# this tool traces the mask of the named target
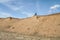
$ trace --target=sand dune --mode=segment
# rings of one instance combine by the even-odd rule
[[[14,19],[13,17],[10,21],[10,18],[0,19],[0,25],[1,29],[5,29],[6,31],[15,32],[28,35],[37,35],[41,36],[39,35],[52,36],[60,36],[60,13],[56,13],[58,14],[54,14],[43,16],[34,16],[29,18],[21,19],[23,20],[19,19]]]

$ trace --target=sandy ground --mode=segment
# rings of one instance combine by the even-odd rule
[[[11,32],[15,32],[28,35],[36,35],[41,36],[39,35],[52,36],[60,36],[60,13],[58,13],[56,14],[49,15],[43,16],[31,16],[33,17],[23,19],[13,18],[7,17],[9,18],[0,18],[0,30],[10,31]]]

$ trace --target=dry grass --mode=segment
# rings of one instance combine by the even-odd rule
[[[60,37],[50,37],[38,36],[40,37],[36,36],[23,35],[16,33],[11,32],[7,32],[3,31],[5,32],[1,31],[0,32],[0,40],[60,40]]]

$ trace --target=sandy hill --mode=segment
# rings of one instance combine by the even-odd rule
[[[60,13],[56,13],[58,14],[54,14],[42,16],[35,16],[21,20],[22,19],[17,20],[19,19],[13,19],[13,17],[10,21],[10,18],[2,19],[0,19],[0,27],[3,27],[6,31],[15,32],[28,35],[37,35],[41,36],[39,35],[50,36],[60,36]]]
[[[10,28],[14,23],[19,21],[21,19],[16,18],[8,17],[6,18],[0,18],[0,30],[4,30]]]

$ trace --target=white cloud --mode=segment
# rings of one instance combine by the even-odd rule
[[[3,4],[8,7],[12,10],[14,11],[19,10],[19,8],[15,6],[7,4]]]
[[[33,13],[28,12],[24,12],[25,10],[25,6],[27,6],[23,3],[16,0],[1,0],[0,3],[4,4],[6,6],[12,10],[20,13],[21,11],[21,14],[26,15],[26,17],[29,17],[33,15]],[[5,16],[4,17],[8,16],[7,17],[12,15],[7,13],[6,12],[6,16],[5,13],[0,14]],[[31,4],[30,4],[28,5],[33,5]]]
[[[11,17],[12,15],[10,13],[0,12],[0,17]]]
[[[17,3],[17,0],[5,0],[7,1],[2,0],[1,2],[3,2],[1,3],[8,7],[12,10],[15,11],[20,10],[25,6],[21,5],[24,4],[18,1]]]
[[[58,4],[56,5],[51,6],[49,12],[48,10],[48,14],[51,13],[57,12],[55,11],[58,10],[59,7],[60,9],[60,5]]]
[[[58,5],[51,6],[50,9],[56,9],[60,7],[60,5],[56,4]]]
[[[10,2],[5,3],[4,5],[5,5],[14,11],[20,11],[22,14],[27,16],[28,17],[32,16],[34,14],[29,12],[24,12],[24,8],[25,8],[23,4],[22,6],[23,3],[13,1],[14,4],[16,5],[13,5],[11,4],[12,2],[8,3]]]
[[[6,4],[4,4],[12,10],[15,11],[22,10],[23,6],[21,6],[17,7],[13,5]]]
[[[0,0],[0,4],[1,3],[13,10],[18,10],[18,7],[15,6],[8,3],[10,3],[14,0]]]

